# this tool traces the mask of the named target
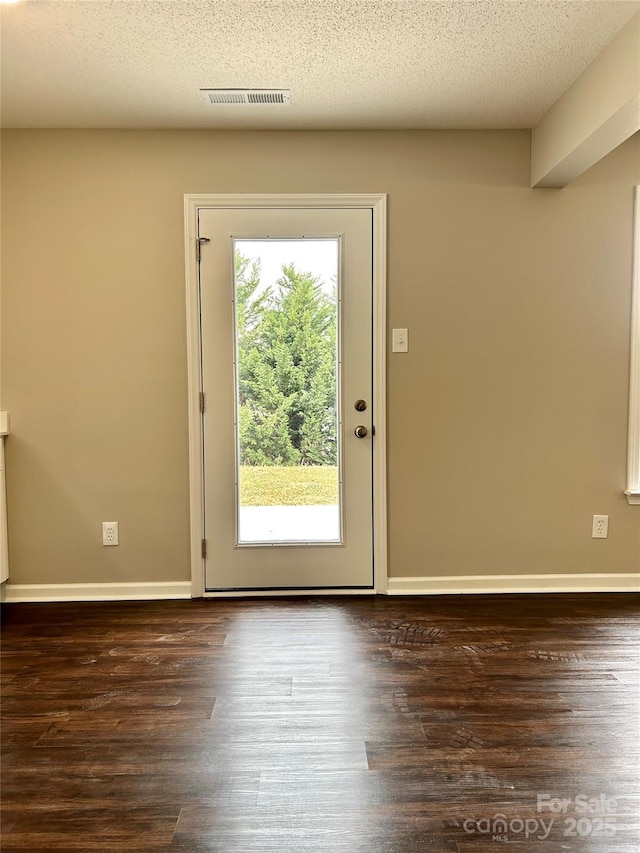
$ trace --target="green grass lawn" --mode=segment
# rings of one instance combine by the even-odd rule
[[[338,501],[338,472],[336,466],[312,466],[278,467],[240,466],[240,505],[245,506],[277,506],[336,505]]]

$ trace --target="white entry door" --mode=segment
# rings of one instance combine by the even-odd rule
[[[373,588],[372,259],[372,209],[366,209],[200,208],[198,213],[201,357],[205,564],[205,586],[208,591]]]

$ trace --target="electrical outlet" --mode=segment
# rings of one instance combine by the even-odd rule
[[[102,542],[103,546],[115,546],[119,544],[118,535],[118,522],[102,522]]]
[[[609,519],[608,515],[593,515],[592,534],[592,538],[608,538],[608,523]]]

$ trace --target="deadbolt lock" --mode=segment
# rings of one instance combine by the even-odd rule
[[[354,407],[356,411],[361,412],[365,411],[367,408],[367,404],[365,400],[359,399],[355,402]]]

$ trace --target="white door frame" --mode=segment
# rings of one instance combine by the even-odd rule
[[[232,592],[205,593],[205,567],[202,551],[204,528],[202,416],[200,408],[201,376],[201,341],[198,262],[197,256],[198,212],[200,208],[356,208],[373,210],[373,396],[372,419],[375,429],[373,445],[373,533],[374,593],[387,593],[387,510],[386,487],[386,194],[186,194],[185,199],[185,244],[189,441],[191,575],[191,597],[220,597],[239,596],[250,593]],[[296,591],[265,591],[262,595],[313,594],[314,590]],[[322,589],[317,594],[331,594],[332,590]],[[346,590],[335,590],[339,595],[350,594]],[[363,594],[363,590],[354,590],[351,594]]]

